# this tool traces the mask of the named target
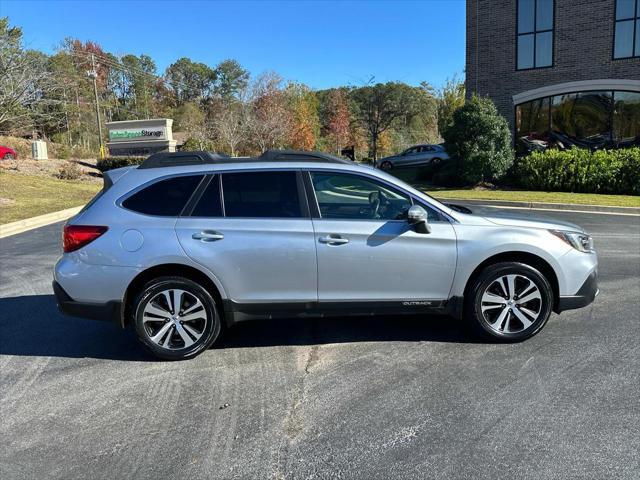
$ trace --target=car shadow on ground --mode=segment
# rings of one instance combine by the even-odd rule
[[[137,341],[132,331],[123,331],[111,323],[67,317],[58,312],[53,294],[0,298],[0,355],[68,357],[73,358],[95,358],[128,361],[147,361],[153,359]],[[468,334],[459,321],[448,317],[412,316],[348,317],[257,320],[240,323],[225,331],[221,342],[215,347],[220,349],[363,342],[444,342],[465,343],[476,342]]]
[[[152,359],[138,344],[134,335],[122,331],[113,323],[68,317],[58,312],[54,295],[33,295],[16,297],[0,298],[0,355],[41,356],[80,358],[95,358],[119,360],[140,361]]]

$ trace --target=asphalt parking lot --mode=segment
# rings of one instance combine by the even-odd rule
[[[189,362],[156,362],[142,351],[131,332],[122,332],[110,324],[63,317],[57,311],[51,289],[51,270],[60,250],[60,223],[0,240],[0,479],[43,479],[188,478],[192,479],[311,478],[521,479],[582,478],[587,479],[640,478],[640,217],[548,212],[549,216],[580,223],[594,235],[600,259],[600,297],[586,309],[554,315],[541,334],[521,344],[499,345],[476,343],[455,320],[444,318],[389,317],[352,319],[271,321],[241,324],[229,332],[223,343]]]

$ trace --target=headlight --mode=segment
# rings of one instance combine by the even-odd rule
[[[549,230],[552,234],[559,238],[569,245],[577,250],[585,253],[589,253],[594,252],[594,245],[592,237],[586,234],[577,232],[572,232],[557,230]]]

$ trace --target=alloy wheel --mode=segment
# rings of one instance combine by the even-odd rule
[[[152,342],[165,349],[177,350],[190,347],[202,337],[209,321],[206,308],[200,299],[188,291],[179,289],[167,289],[156,294],[146,304],[143,311],[143,319],[144,331]]]
[[[543,308],[543,299],[539,288],[534,281],[524,275],[516,274],[507,274],[497,278],[488,285],[481,298],[481,309],[484,320],[493,331],[502,334],[512,334],[522,332],[531,327],[539,318]]]

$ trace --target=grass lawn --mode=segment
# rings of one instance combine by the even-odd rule
[[[48,213],[86,204],[102,187],[102,182],[70,181],[65,181],[50,177],[23,174],[14,172],[0,171],[0,225]]]
[[[574,204],[583,205],[618,206],[627,207],[640,207],[640,196],[620,195],[586,194],[577,193],[559,192],[530,191],[499,189],[494,190],[477,188],[449,189],[432,185],[423,180],[416,180],[420,178],[418,169],[412,168],[404,168],[389,172],[406,182],[438,199],[457,200],[494,200]]]

